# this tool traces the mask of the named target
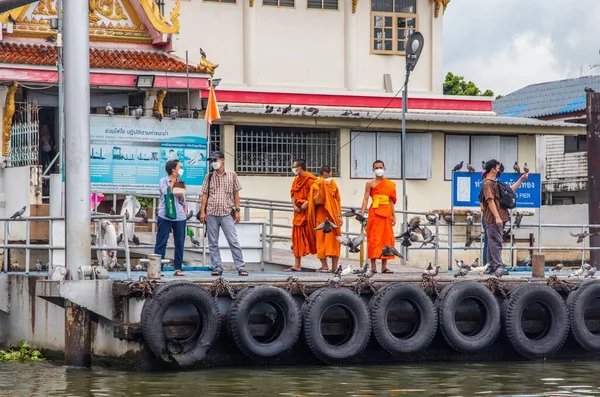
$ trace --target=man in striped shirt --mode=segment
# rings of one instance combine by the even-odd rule
[[[240,222],[240,201],[239,192],[242,188],[235,171],[225,169],[224,162],[224,156],[222,152],[217,151],[212,153],[209,160],[212,170],[205,178],[203,183],[200,221],[206,225],[208,238],[211,263],[213,267],[212,275],[219,276],[224,272],[218,245],[219,234],[221,228],[227,240],[239,275],[248,276],[243,258],[242,250],[238,241],[235,225]]]

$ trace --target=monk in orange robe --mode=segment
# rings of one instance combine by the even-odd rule
[[[292,229],[292,247],[295,259],[294,266],[284,270],[289,272],[294,271],[301,271],[301,257],[311,254],[316,254],[316,246],[314,230],[314,219],[310,219],[308,215],[309,201],[309,196],[312,185],[316,181],[316,176],[306,170],[305,160],[300,159],[293,162],[293,171],[295,175],[290,192],[294,213]]]
[[[363,216],[370,198],[372,199],[372,203],[369,209],[368,214],[366,230],[367,240],[367,255],[371,262],[371,267],[376,273],[376,259],[382,259],[382,273],[394,273],[387,266],[387,261],[395,256],[381,256],[382,251],[386,245],[394,248],[395,242],[393,227],[396,223],[396,219],[394,209],[394,205],[397,201],[396,188],[396,184],[384,177],[385,171],[385,166],[382,160],[378,160],[373,163],[373,170],[375,174],[375,178],[366,183],[365,191],[361,209],[361,214]]]
[[[340,253],[340,244],[336,237],[341,235],[342,218],[340,217],[341,213],[341,199],[336,182],[332,178],[331,166],[325,165],[320,168],[320,177],[312,185],[309,200],[308,214],[309,218],[314,218],[314,225],[318,226],[327,219],[336,225],[338,228],[326,233],[322,230],[315,230],[317,257],[321,262],[321,268],[316,272],[330,272],[326,258],[332,258],[332,269],[334,273],[337,270]]]

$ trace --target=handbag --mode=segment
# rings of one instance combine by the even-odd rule
[[[186,188],[186,186],[184,182],[182,181],[177,181],[179,182],[175,182],[173,188],[173,195],[178,196],[185,196]]]
[[[177,218],[177,212],[174,195],[173,194],[171,190],[170,185],[167,190],[167,194],[165,194],[165,217],[171,220],[176,220]]]

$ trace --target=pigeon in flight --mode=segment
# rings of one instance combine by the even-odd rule
[[[387,256],[396,256],[403,259],[403,257],[398,250],[394,247],[386,245],[383,249],[381,253],[380,257]]]
[[[346,217],[353,217],[358,221],[362,223],[363,221],[364,223],[365,217],[361,215],[360,215],[359,211],[353,208],[349,209],[351,210],[345,212],[341,214],[341,216]]]
[[[583,231],[585,232],[577,233],[578,234],[571,233],[569,234],[573,237],[577,237],[577,243],[582,243],[585,238],[589,236],[592,236],[600,234],[598,233],[590,233],[587,231]]]
[[[115,114],[114,110],[110,103],[108,103],[105,109],[106,113],[110,116],[114,116]]]
[[[365,236],[364,234],[359,235],[361,236],[357,236],[351,239],[349,236],[338,236],[337,239],[341,244],[348,247],[350,252],[354,253],[359,252],[360,252],[360,246],[364,240]]]
[[[428,266],[423,272],[422,274],[426,276],[430,276],[433,277],[437,276],[441,267],[440,265],[436,265],[435,268],[432,266],[431,261]]]
[[[338,229],[338,227],[327,218],[326,217],[325,221],[313,229],[316,230],[322,230],[324,234],[325,233],[329,233],[334,229]]]

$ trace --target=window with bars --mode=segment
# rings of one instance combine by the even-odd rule
[[[317,174],[319,169],[323,165],[330,165],[334,176],[339,176],[339,130],[321,130],[304,128],[257,126],[236,126],[235,133],[235,171],[241,174],[254,174],[292,176],[292,163],[294,159],[302,158],[306,160],[307,168],[310,172]]]
[[[463,167],[461,171],[467,171],[467,163],[470,163],[477,171],[483,171],[482,162],[486,162],[491,159],[496,159],[505,165],[505,172],[512,172],[512,166],[517,160],[518,137],[514,136],[450,135],[446,135],[445,140],[445,180],[451,180],[452,169],[463,160]]]
[[[407,38],[413,33],[418,30],[418,17],[416,13],[416,0],[372,0],[371,9],[371,52],[375,54],[400,55],[405,55]]]
[[[288,7],[295,7],[294,0],[263,0],[263,6],[267,6]]]
[[[382,160],[386,167],[386,177],[399,180],[402,176],[401,163],[401,133],[395,132],[377,132],[351,131],[351,166],[351,178],[373,178],[372,164],[376,160]],[[406,137],[406,179],[431,179],[432,159],[432,137],[430,133],[408,133]]]
[[[307,4],[307,8],[312,9],[334,10],[338,10],[338,0],[308,0]]]
[[[581,135],[577,136],[564,136],[564,153],[583,152],[587,151],[587,135]]]
[[[220,125],[211,125],[210,130],[210,149],[208,155],[214,151],[222,151],[221,146],[221,132]]]

